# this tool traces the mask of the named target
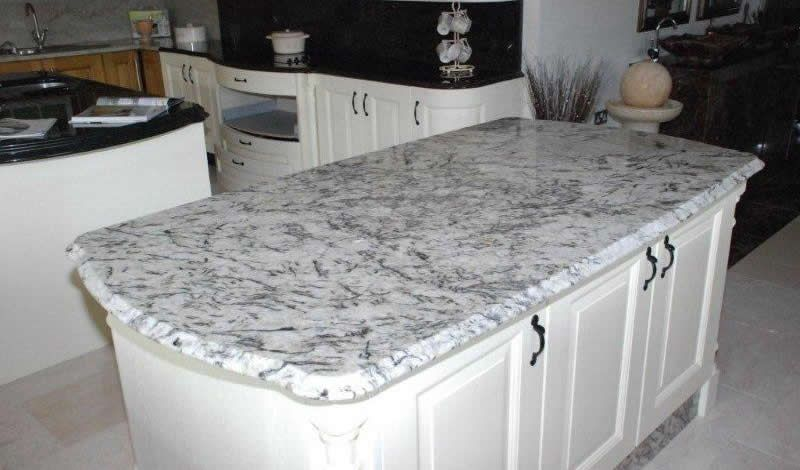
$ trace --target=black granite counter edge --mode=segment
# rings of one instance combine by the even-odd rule
[[[406,77],[388,75],[384,72],[378,71],[351,70],[341,69],[329,66],[311,66],[307,68],[295,69],[276,67],[269,63],[257,63],[242,61],[231,61],[222,59],[213,53],[193,51],[171,47],[160,47],[159,52],[174,53],[206,58],[219,65],[245,70],[281,73],[317,73],[401,85],[434,89],[462,89],[477,88],[505,81],[523,77],[522,71],[498,73],[488,72],[484,75],[481,70],[477,70],[475,77],[458,80],[448,80],[444,79],[432,80],[422,80]]]
[[[148,122],[112,128],[102,128],[90,134],[78,136],[69,136],[45,142],[34,140],[30,140],[30,145],[18,146],[12,151],[0,152],[0,165],[5,164],[27,162],[77,154],[98,150],[106,150],[116,146],[127,144],[141,140],[162,135],[189,125],[202,122],[209,116],[201,106],[194,104],[185,104],[165,115],[155,118]]]

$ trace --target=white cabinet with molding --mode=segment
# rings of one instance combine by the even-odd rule
[[[324,164],[406,142],[505,117],[518,117],[524,115],[524,83],[519,78],[477,88],[457,89],[436,89],[420,88],[326,75],[315,75],[312,81],[315,91],[318,136],[319,140],[319,162]]]
[[[176,53],[161,52],[160,56],[165,93],[169,97],[181,98],[201,105],[209,115],[204,124],[207,151],[212,153],[219,142],[219,110],[217,85],[213,63],[206,58]]]

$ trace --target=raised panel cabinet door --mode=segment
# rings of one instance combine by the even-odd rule
[[[650,314],[647,353],[641,404],[642,409],[638,434],[640,440],[649,434],[707,381],[713,372],[716,329],[718,325],[723,282],[718,278],[726,273],[721,257],[727,262],[728,237],[723,236],[722,226],[729,224],[725,208],[717,207],[661,241],[658,248],[659,270],[654,287],[653,307]]]
[[[507,342],[480,357],[460,370],[417,396],[419,461],[419,470],[509,470],[517,468],[517,452],[519,428],[520,379],[524,334],[520,332]]]
[[[38,60],[26,60],[20,61],[4,62],[0,63],[0,74],[16,73],[37,71],[42,70],[42,63]]]
[[[643,253],[639,257],[610,272],[588,286],[553,305],[551,315],[554,320],[550,336],[550,363],[559,365],[548,369],[544,430],[552,434],[543,449],[544,468],[579,469],[612,468],[635,448],[636,427],[639,407],[638,401],[644,342],[643,330],[652,289],[644,290],[643,283],[653,272]]]
[[[161,63],[158,51],[143,50],[140,51],[142,75],[144,83],[144,89],[148,94],[156,96],[165,96],[165,92],[162,74]]]
[[[409,87],[362,81],[360,102],[356,105],[361,107],[361,116],[366,126],[366,135],[364,152],[375,151],[410,141],[412,137],[412,110],[409,105],[410,91]]]
[[[106,83],[117,86],[138,91],[142,91],[142,85],[139,71],[138,54],[135,50],[107,53],[102,54],[102,59],[104,67],[105,79]]]
[[[412,102],[412,117],[414,124],[412,131],[414,138],[419,139],[452,131],[485,122],[485,104],[477,102],[464,101],[460,103],[451,103],[447,100],[443,102],[420,97]],[[439,93],[447,93],[451,90],[446,90]]]
[[[188,67],[186,63],[185,56],[178,54],[162,53],[160,54],[162,74],[162,79],[166,96],[176,98],[183,98],[192,102],[193,97],[189,96],[190,92],[189,83],[186,74]]]
[[[320,165],[330,163],[351,157],[360,153],[363,146],[364,131],[366,127],[362,118],[363,110],[359,108],[358,98],[360,97],[359,89],[360,81],[356,80],[325,76],[320,76],[315,86],[315,94]]]
[[[73,77],[105,83],[105,75],[102,57],[100,54],[61,57],[46,59],[42,61],[43,68],[48,71],[56,72]]]
[[[201,105],[209,115],[204,122],[204,130],[206,138],[207,149],[213,149],[215,145],[219,143],[219,120],[218,109],[219,109],[216,79],[213,64],[204,58],[187,57],[188,66],[186,70],[186,75],[189,82],[189,86],[192,90],[191,96],[191,100]]]

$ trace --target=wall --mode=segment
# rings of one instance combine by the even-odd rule
[[[164,8],[164,0],[50,0],[42,1],[32,0],[42,27],[49,28],[48,44],[60,44],[87,41],[100,41],[130,37],[130,28],[127,14],[129,10],[149,7]],[[21,46],[29,46],[33,44],[30,32],[34,29],[32,18],[25,17],[24,0],[0,0],[0,9],[5,12],[0,17],[0,42],[10,40]]]
[[[183,26],[188,23],[204,25],[207,27],[209,38],[218,40],[220,36],[219,19],[217,11],[217,0],[164,0],[168,9],[170,10],[170,16],[173,26]]]
[[[560,55],[580,59],[590,56],[603,59],[607,65],[606,83],[600,92],[597,108],[602,109],[606,100],[617,97],[620,77],[630,63],[637,59],[646,58],[646,52],[654,35],[653,31],[641,33],[636,32],[637,26],[639,0],[524,0],[524,49],[528,58]],[[689,33],[696,34],[704,33],[710,21],[695,21],[697,0],[693,0],[692,19],[688,24],[680,25],[677,32],[670,28],[664,35]],[[714,25],[740,21],[742,15],[714,19]],[[751,1],[751,12],[756,10],[755,2]]]

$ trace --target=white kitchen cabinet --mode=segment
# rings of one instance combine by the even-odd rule
[[[411,124],[412,120],[412,109],[409,105],[410,90],[406,86],[367,81],[360,81],[360,96],[362,108],[362,118],[366,127],[364,134],[366,147],[362,148],[362,152],[368,152],[380,150],[412,140]]]
[[[163,79],[166,95],[170,97],[183,98],[188,101],[200,104],[209,115],[204,124],[206,143],[206,147],[210,153],[219,142],[219,112],[217,84],[213,64],[206,58],[174,53],[166,53],[160,52]]]
[[[548,435],[543,457],[544,468],[563,469],[611,468],[622,460],[636,445],[636,426],[646,323],[652,289],[643,290],[644,281],[653,269],[642,254],[554,305],[551,314],[549,362],[560,366],[548,369],[544,426]]]
[[[701,387],[715,371],[714,359],[717,334],[733,219],[733,205],[718,206],[664,239],[658,246],[656,255],[660,266],[653,291],[653,303],[649,319],[648,342],[638,437],[643,440],[666,418]]]
[[[413,126],[412,133],[414,140],[506,117],[523,117],[525,113],[524,79],[520,78],[477,88],[457,89],[443,89],[411,88],[411,99]]]
[[[314,82],[316,105],[316,119],[319,144],[319,162],[324,164],[418,139],[505,117],[518,117],[524,114],[524,88],[520,78],[478,88],[462,89],[429,89],[324,75],[315,75]]]
[[[323,165],[364,153],[366,146],[364,140],[366,125],[362,117],[363,110],[359,111],[357,103],[359,80],[320,75],[315,79],[315,97],[316,105],[319,163]]]

